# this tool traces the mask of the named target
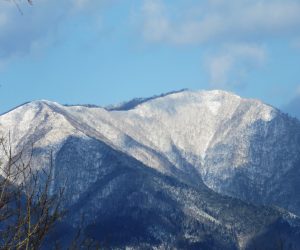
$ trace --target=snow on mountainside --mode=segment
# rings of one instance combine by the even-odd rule
[[[254,249],[257,242],[272,249],[278,243],[268,240],[275,237],[285,238],[285,243],[297,250],[299,230],[294,231],[293,224],[299,225],[299,217],[278,210],[254,206],[248,203],[275,205],[300,215],[300,197],[298,193],[300,186],[300,122],[257,100],[242,98],[232,93],[217,90],[213,91],[185,91],[138,100],[111,109],[92,106],[66,106],[44,100],[27,103],[0,116],[0,134],[10,139],[15,152],[34,145],[33,152],[33,165],[37,168],[45,168],[49,163],[49,155],[52,151],[54,163],[52,192],[66,182],[66,205],[71,212],[65,221],[71,228],[79,223],[81,213],[88,214],[86,221],[86,232],[94,237],[111,237],[117,247],[132,246],[138,242],[140,247],[166,244],[175,248],[236,249]],[[246,202],[220,195],[213,191],[240,198]],[[2,160],[4,152],[0,150]]]
[[[64,106],[57,103],[45,101],[38,101],[26,104],[0,117],[0,130],[6,133],[10,131],[12,139],[16,146],[20,147],[26,143],[35,142],[35,146],[44,150],[52,150],[55,156],[68,137],[73,136],[84,138],[92,138],[103,141],[108,145],[133,157],[148,166],[168,175],[174,176],[186,182],[196,185],[203,180],[209,187],[218,192],[231,195],[252,202],[272,204],[278,205],[300,214],[300,196],[293,191],[299,186],[299,180],[293,173],[300,173],[300,127],[299,122],[286,116],[276,109],[257,100],[245,99],[228,92],[216,90],[212,91],[181,91],[143,101],[127,110],[108,110],[103,108],[80,106]]]
[[[70,212],[65,220],[68,224],[72,223],[76,228],[80,222],[80,214],[85,214],[85,232],[90,236],[108,245],[113,249],[124,249],[128,246],[134,249],[194,249],[255,249],[255,245],[263,246],[267,249],[274,249],[279,242],[270,239],[280,239],[291,249],[296,249],[299,244],[300,223],[299,219],[271,208],[254,206],[236,199],[220,195],[201,184],[196,187],[182,183],[176,178],[166,176],[153,169],[147,167],[133,158],[112,148],[99,140],[74,137],[69,137],[60,150],[56,157],[55,164],[56,169],[54,178],[58,188],[68,175],[66,188],[68,208]],[[64,226],[63,232],[57,234],[66,237],[69,233]]]
[[[36,161],[38,162],[34,167],[42,168],[46,166],[49,159],[50,151],[57,152],[66,138],[71,135],[85,136],[81,132],[72,127],[68,121],[62,115],[52,111],[49,105],[55,105],[54,103],[47,101],[33,101],[17,108],[1,116],[0,121],[1,119],[0,126],[1,134],[7,141],[9,140],[13,149],[18,152],[25,148],[30,151],[33,143],[35,149],[42,149],[46,153]],[[4,153],[1,149],[0,154],[2,159],[5,158]]]

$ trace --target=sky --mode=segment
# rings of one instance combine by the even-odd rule
[[[33,0],[33,5],[27,4],[25,0],[0,0],[0,114],[27,101],[42,99],[52,100],[64,104],[94,104],[103,106],[129,100],[135,97],[146,97],[184,88],[195,90],[223,89],[248,98],[257,98],[276,107],[281,107],[287,105],[300,96],[300,0],[130,0]]]

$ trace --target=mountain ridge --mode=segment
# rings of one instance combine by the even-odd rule
[[[133,223],[139,218],[133,216],[135,206],[142,219],[146,215],[141,212],[143,205],[156,215],[162,214],[171,220],[166,224],[156,221],[155,227],[160,227],[163,232],[171,235],[173,219],[164,212],[164,206],[170,212],[170,205],[180,197],[197,210],[193,211],[181,202],[176,202],[176,215],[184,221],[192,220],[192,224],[187,223],[189,228],[198,231],[197,221],[201,217],[200,224],[210,232],[214,227],[212,222],[207,222],[198,214],[205,214],[207,204],[211,204],[212,210],[208,215],[214,220],[223,217],[222,225],[226,225],[226,217],[219,213],[225,208],[221,201],[228,202],[233,196],[237,205],[243,207],[266,227],[259,215],[264,212],[260,205],[271,205],[278,206],[298,215],[300,210],[300,198],[298,194],[300,166],[300,122],[287,116],[275,108],[254,99],[244,99],[232,93],[221,91],[190,91],[186,90],[149,99],[127,110],[108,110],[102,107],[68,106],[44,100],[28,103],[0,116],[0,132],[4,137],[10,134],[13,150],[18,151],[33,143],[34,149],[33,165],[38,169],[47,168],[47,161],[51,151],[55,162],[55,182],[50,190],[55,190],[67,175],[72,179],[67,188],[69,200],[66,206],[76,205],[84,211],[91,211],[92,214],[105,212],[112,221],[115,215],[106,211],[112,210],[122,214],[122,206],[126,207],[127,212],[120,217]],[[246,234],[249,226],[243,226],[242,232],[249,238],[243,244],[235,239],[239,229],[235,228],[235,237],[224,227],[226,238],[219,230],[214,241],[219,247],[228,244],[229,249],[235,249],[234,244],[242,244],[244,249],[259,232],[254,230],[252,236]],[[145,224],[144,232],[159,241],[167,240],[171,246],[178,243],[151,233]],[[117,195],[123,188],[125,197],[143,197],[144,203],[138,204],[136,198],[128,200]],[[180,182],[187,186],[184,190],[194,190],[190,200],[186,200]],[[89,228],[104,230],[100,225],[109,223],[99,219],[97,226],[85,225]],[[278,218],[289,225],[286,230],[294,224],[283,218],[285,213],[278,212]],[[109,205],[102,207],[104,200],[108,204],[121,204],[115,210]],[[161,207],[152,207],[151,196]],[[69,216],[75,225],[78,214]],[[233,214],[229,216],[235,224],[239,220]],[[204,203],[193,203],[192,199],[199,200],[205,199]],[[90,197],[91,201],[81,202],[82,197]],[[234,212],[239,208],[230,203]],[[276,225],[270,231],[278,233]],[[144,190],[143,177],[148,183]],[[160,200],[160,191],[166,201]],[[158,178],[160,182],[153,182],[152,178]],[[187,237],[184,244],[191,244]],[[169,188],[160,190],[165,184]],[[270,212],[270,218],[277,212]],[[202,238],[197,234],[197,242]],[[298,219],[291,217],[291,222]],[[183,228],[181,233],[188,233]],[[224,207],[215,214],[220,207]],[[170,180],[173,185],[167,184]],[[210,196],[214,198],[212,203]]]

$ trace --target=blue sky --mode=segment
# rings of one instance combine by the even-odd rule
[[[184,88],[195,89],[222,89],[232,91],[244,97],[258,98],[277,107],[285,105],[300,94],[300,1],[290,0],[166,0],[64,0],[57,1],[42,0],[35,0],[33,6],[29,6],[23,1],[18,2],[23,15],[11,1],[0,1],[0,113],[24,102],[39,99],[47,99],[69,104],[88,103],[102,105],[116,103],[136,97],[144,97]]]

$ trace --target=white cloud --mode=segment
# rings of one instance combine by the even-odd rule
[[[213,87],[218,87],[222,88],[235,87],[243,82],[245,78],[252,70],[257,69],[264,65],[267,59],[266,47],[260,44],[268,44],[269,40],[279,37],[282,38],[291,39],[297,35],[300,35],[300,1],[286,0],[287,1],[273,0],[218,0],[188,1],[179,8],[175,8],[165,0],[144,0],[140,20],[142,33],[145,40],[149,42],[164,43],[176,45],[186,45],[201,46],[202,50],[207,51],[213,51],[204,61],[207,72],[210,78],[210,82]]]
[[[172,5],[166,5],[163,0],[144,0],[142,20],[142,26],[144,37],[150,41],[156,41],[167,42],[175,44],[186,44],[216,42],[220,39],[228,42],[238,40],[248,39],[260,40],[283,35],[294,36],[295,32],[300,34],[300,2],[291,0],[282,1],[276,0],[245,0],[241,1],[233,0],[226,1],[218,0],[212,0],[202,1],[198,4],[194,4],[185,8],[181,8],[177,13],[172,12]],[[164,25],[160,26],[161,22]],[[188,14],[195,13],[192,15]]]
[[[216,54],[209,56],[206,61],[206,65],[210,78],[210,83],[212,87],[217,88],[226,88],[235,87],[240,84],[244,77],[253,69],[261,67],[265,62],[267,57],[264,48],[260,46],[255,45],[243,44],[233,44],[224,46],[220,52]]]
[[[12,1],[0,1],[0,59],[2,64],[18,56],[30,53],[34,50],[38,49],[38,50],[60,39],[59,35],[63,35],[58,31],[62,29],[67,21],[75,18],[84,12],[88,17],[99,13],[104,4],[108,4],[110,0],[62,0],[58,2],[46,0],[40,0],[38,1],[33,1],[33,6],[29,6],[25,1],[18,2],[23,14],[22,16]]]
[[[227,84],[228,86],[228,76],[232,69],[234,64],[234,58],[231,56],[227,54],[222,54],[209,58],[208,63],[208,67],[210,78],[210,84],[214,87],[226,87]]]
[[[161,3],[160,1],[146,0],[143,6],[143,7],[142,11],[145,18],[144,27],[143,32],[144,30],[144,35],[147,40],[155,41],[159,41],[163,39],[164,35],[167,33],[170,28],[169,23],[166,16],[165,15],[165,11],[164,7]]]

